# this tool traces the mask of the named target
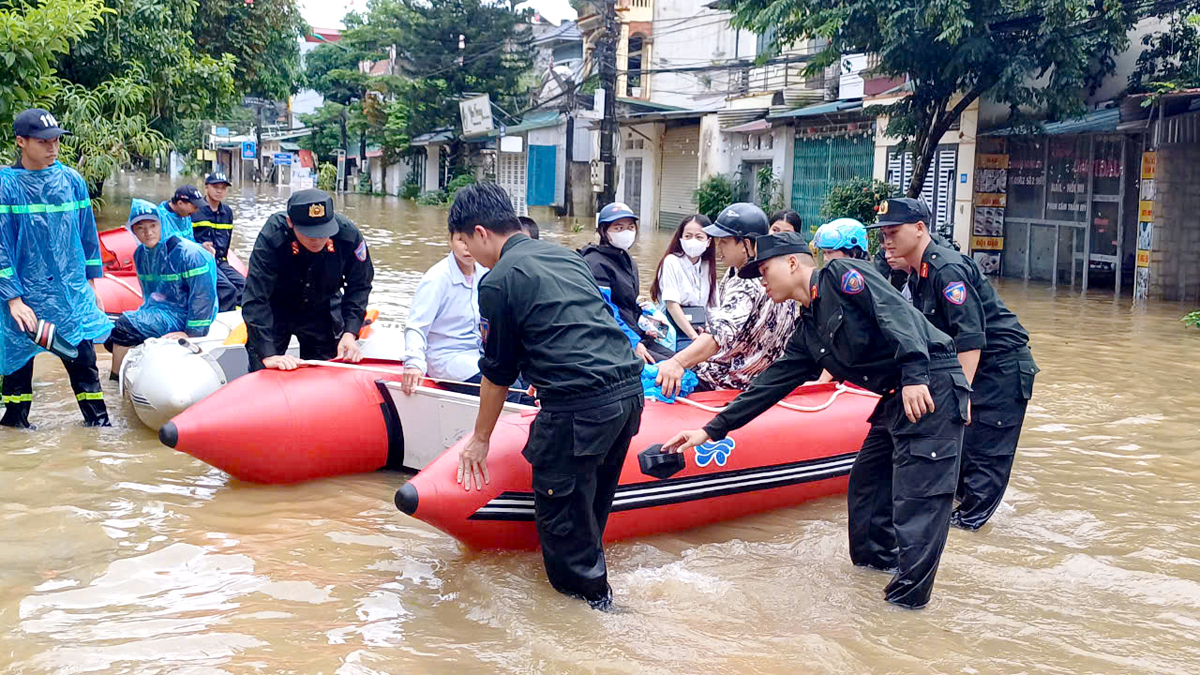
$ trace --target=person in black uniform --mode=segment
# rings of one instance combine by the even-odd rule
[[[973,260],[932,240],[927,225],[930,216],[923,202],[910,199],[894,199],[881,206],[878,224],[883,233],[883,246],[892,258],[902,258],[915,273],[910,275],[909,285],[914,304],[935,327],[953,337],[964,373],[972,386],[972,419],[964,436],[962,464],[957,492],[961,502],[950,518],[953,525],[973,531],[984,525],[1000,504],[1008,482],[1037,366],[1028,347],[1029,336],[1016,317],[1000,299],[991,284]]]
[[[201,202],[197,211],[192,217],[195,240],[215,257],[217,265],[217,286],[219,311],[231,311],[240,305],[246,278],[228,263],[228,254],[233,226],[233,215],[231,209],[223,202],[230,184],[224,173],[214,172],[206,178],[205,199]]]
[[[952,339],[936,329],[881,276],[871,262],[846,258],[831,260],[819,272],[803,236],[796,233],[782,233],[758,237],[756,258],[738,272],[746,278],[762,275],[767,292],[775,303],[795,298],[804,308],[784,356],[755,378],[754,383],[702,429],[682,432],[663,445],[663,450],[679,452],[713,439],[720,439],[749,422],[825,369],[837,379],[852,382],[882,396],[869,419],[871,426],[850,472],[848,495],[850,556],[854,564],[896,572],[884,591],[887,602],[909,608],[920,608],[929,602],[940,556],[947,538],[970,388],[955,357]]]
[[[520,372],[535,387],[542,406],[532,424],[523,454],[532,466],[535,518],[549,582],[561,593],[582,598],[598,609],[610,609],[613,603],[601,541],[630,441],[639,429],[644,400],[641,382],[642,360],[634,355],[583,259],[567,248],[526,237],[504,190],[491,182],[462,188],[457,194],[447,219],[451,234],[464,234],[471,256],[492,270],[479,284],[479,305],[482,341],[480,406],[472,437],[460,450],[458,480],[468,490],[490,481],[486,460],[491,436],[508,389]]]
[[[296,192],[288,199],[286,212],[273,214],[263,226],[251,255],[243,300],[242,314],[248,329],[247,346],[251,370],[266,368],[290,370],[299,367],[299,360],[285,354],[290,338],[295,335],[300,343],[300,359],[327,360],[336,357],[353,363],[363,359],[356,340],[363,321],[373,278],[373,267],[365,241],[356,226],[347,218],[334,213],[332,199],[322,190],[309,189]]]

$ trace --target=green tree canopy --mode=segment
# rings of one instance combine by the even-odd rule
[[[31,107],[49,107],[61,91],[62,83],[55,70],[58,58],[69,51],[72,45],[96,29],[106,12],[102,0],[38,0],[31,2],[18,2],[11,6],[0,5],[0,120],[11,120],[18,112]],[[11,133],[2,133],[0,137],[0,152],[12,145]]]
[[[235,56],[234,81],[238,92],[252,97],[282,100],[297,92],[303,79],[299,42],[309,29],[302,17],[296,0],[256,0],[252,5],[229,0],[200,2],[195,15],[193,33],[197,48],[203,53],[218,59],[227,54]]]
[[[873,74],[907,79],[908,94],[894,105],[877,107],[876,112],[889,116],[887,134],[909,140],[917,163],[906,194],[913,198],[921,193],[927,170],[943,135],[970,104],[983,97],[1008,105],[1013,112],[1043,110],[1055,119],[1083,113],[1086,93],[1115,68],[1114,56],[1128,45],[1127,33],[1136,18],[1132,3],[1109,0],[731,0],[735,24],[764,34],[774,30],[775,45],[789,45],[805,38],[826,38],[826,43],[808,64],[811,72],[819,72],[852,52],[874,54],[880,61]]]
[[[1156,90],[1167,91],[1200,86],[1200,1],[1192,0],[1167,17],[1167,30],[1151,32],[1143,36],[1142,44],[1145,48],[1139,56],[1134,70],[1129,77],[1129,92],[1140,93]]]

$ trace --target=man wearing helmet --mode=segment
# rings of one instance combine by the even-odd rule
[[[685,369],[694,367],[703,389],[746,389],[753,378],[782,356],[795,325],[799,310],[795,302],[772,303],[759,282],[738,276],[739,269],[754,264],[755,238],[768,233],[769,223],[766,215],[758,206],[748,203],[737,203],[725,208],[704,232],[715,239],[717,254],[730,268],[720,288],[720,306],[709,314],[706,331],[684,350],[658,364],[659,372],[656,382],[667,397],[676,394]]]

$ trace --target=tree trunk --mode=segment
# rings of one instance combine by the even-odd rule
[[[932,126],[927,128],[927,132],[924,138],[918,136],[915,140],[916,149],[913,154],[915,163],[906,196],[915,199],[920,197],[928,170],[932,163],[940,139],[950,124],[939,121],[934,122]]]

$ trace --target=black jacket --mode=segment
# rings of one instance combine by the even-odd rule
[[[261,357],[276,356],[272,337],[281,326],[309,325],[320,326],[328,323],[332,314],[335,334],[348,333],[357,334],[362,326],[373,278],[373,266],[363,237],[351,221],[340,215],[335,215],[341,229],[319,253],[312,253],[300,245],[282,212],[271,216],[261,230],[251,255],[243,298],[242,314],[248,328],[248,340],[252,340]]]
[[[223,202],[215,212],[209,205],[206,199],[200,202],[198,210],[192,217],[193,232],[196,242],[201,244],[208,242],[212,244],[215,250],[215,257],[218,262],[226,262],[230,244],[233,225],[233,215],[231,209]]]
[[[640,284],[638,270],[627,252],[607,244],[591,244],[578,251],[587,264],[598,286],[610,289],[613,303],[616,307],[621,318],[638,336],[646,346],[653,342],[637,324],[642,313],[637,301],[640,290]]]
[[[802,309],[795,331],[783,356],[755,378],[752,384],[706,426],[705,430],[714,441],[723,438],[731,431],[743,426],[786,396],[806,381],[816,379],[823,369],[828,370],[835,379],[853,383],[884,396],[902,386],[930,383],[929,373],[931,361],[953,359],[956,354],[953,341],[926,321],[920,312],[881,276],[873,262],[836,258],[814,274],[810,307]]]

